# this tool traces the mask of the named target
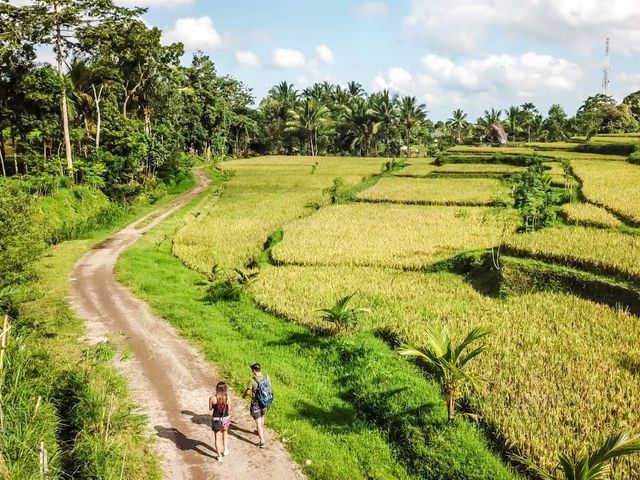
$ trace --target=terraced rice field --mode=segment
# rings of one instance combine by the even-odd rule
[[[227,269],[243,266],[261,252],[268,237],[283,225],[297,218],[308,215],[324,201],[323,189],[331,185],[336,177],[341,177],[350,184],[359,183],[363,177],[379,173],[383,159],[347,159],[340,157],[325,157],[317,159],[309,157],[264,157],[256,159],[227,162],[223,166],[227,173],[235,172],[222,191],[222,202],[214,199],[210,208],[178,231],[173,242],[173,252],[191,268],[204,273],[209,272],[214,264]],[[312,168],[317,160],[318,164],[312,175]]]
[[[469,174],[498,174],[507,175],[522,172],[526,170],[526,168],[512,165],[494,164],[486,164],[448,163],[434,169],[434,173]]]
[[[424,177],[430,175],[437,167],[432,164],[433,159],[410,159],[408,165],[402,169],[395,172],[393,175],[403,177],[403,176],[414,177]]]
[[[582,191],[587,200],[605,208],[634,223],[640,225],[640,166],[624,162],[580,161],[576,161],[571,163],[575,174],[583,183]]]
[[[333,267],[274,267],[263,270],[252,288],[256,299],[266,309],[303,324],[326,327],[316,310],[328,306],[345,294],[356,292],[357,305],[371,309],[362,328],[388,330],[402,339],[418,343],[424,340],[426,325],[443,323],[457,339],[471,328],[480,325],[492,327],[493,333],[489,338],[486,353],[479,357],[471,369],[485,380],[479,391],[474,394],[474,404],[489,424],[499,429],[507,444],[549,467],[555,466],[557,455],[569,448],[579,448],[598,443],[612,431],[625,430],[640,431],[640,411],[634,407],[640,400],[637,378],[640,361],[637,340],[640,336],[640,324],[634,316],[567,295],[546,293],[521,296],[499,301],[481,295],[460,277],[445,273],[432,274],[394,271],[377,268],[355,268],[345,265]],[[639,458],[631,458],[632,463],[618,464],[613,478],[630,478],[629,473],[640,468]]]
[[[620,276],[635,281],[640,281],[640,236],[627,234],[617,231],[575,226],[577,227],[564,227],[548,228],[532,233],[512,235],[507,241],[506,245],[509,252],[542,260],[548,260],[601,273],[607,273]]]
[[[447,150],[450,152],[460,153],[479,154],[485,153],[494,154],[507,154],[534,155],[535,152],[534,148],[528,147],[494,147],[488,146],[484,147],[468,146],[457,146]]]
[[[404,178],[383,178],[372,187],[362,192],[357,196],[358,200],[373,202],[388,202],[421,205],[455,205],[478,206],[492,205],[498,202],[507,202],[509,196],[508,189],[504,183],[497,179],[485,178],[428,178],[424,179]]]
[[[627,156],[613,155],[608,155],[588,153],[558,150],[551,150],[547,151],[540,151],[536,154],[542,158],[564,159],[577,162],[588,161],[617,161],[624,162],[627,160]]]
[[[419,269],[452,256],[461,251],[490,247],[499,244],[503,229],[503,218],[496,216],[495,209],[475,207],[432,207],[408,205],[373,204],[360,203],[334,206],[322,209],[310,217],[291,223],[284,228],[284,240],[275,246],[272,253],[274,259],[282,264],[316,265],[382,266],[405,269]],[[510,229],[515,231],[516,219],[509,217],[508,224]]]
[[[560,212],[568,223],[576,225],[601,227],[602,228],[618,228],[624,225],[619,219],[603,208],[587,203],[570,203],[562,206]]]

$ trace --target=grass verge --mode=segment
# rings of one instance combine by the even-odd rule
[[[108,342],[90,348],[83,339],[85,331],[83,322],[74,315],[69,306],[69,274],[76,262],[94,245],[135,218],[168,203],[179,194],[194,186],[193,178],[189,177],[171,189],[169,194],[152,205],[140,203],[128,209],[118,208],[117,215],[96,218],[73,233],[85,238],[63,242],[50,248],[37,264],[37,279],[25,288],[17,320],[13,321],[4,368],[0,374],[0,388],[3,409],[0,448],[9,476],[20,480],[41,479],[40,448],[47,451],[49,476],[53,478],[148,479],[161,478],[158,459],[149,450],[149,440],[144,434],[144,419],[136,413],[134,406],[128,399],[127,385],[110,364],[116,351]]]

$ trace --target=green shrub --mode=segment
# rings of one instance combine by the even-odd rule
[[[587,153],[607,155],[615,155],[628,156],[637,150],[638,146],[639,145],[633,144],[614,143],[604,144],[585,143],[587,144],[580,144],[573,148],[573,151],[583,153]]]
[[[333,185],[323,190],[323,194],[329,195],[332,204],[336,204],[347,203],[353,199],[353,193],[351,188],[347,182],[343,178],[337,177],[339,178],[334,179]]]
[[[629,157],[629,162],[633,164],[637,164],[640,165],[640,150],[632,153]]]

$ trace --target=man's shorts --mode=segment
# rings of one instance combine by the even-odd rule
[[[253,403],[250,408],[251,416],[255,419],[257,419],[261,418],[265,416],[268,409],[268,407],[263,408],[257,403]]]

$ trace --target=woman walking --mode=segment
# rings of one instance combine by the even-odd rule
[[[209,408],[212,412],[212,429],[214,433],[215,441],[215,447],[218,462],[222,461],[223,457],[229,455],[228,444],[228,432],[231,422],[228,392],[227,386],[225,382],[219,382],[216,387],[216,393],[212,394],[209,400]]]

